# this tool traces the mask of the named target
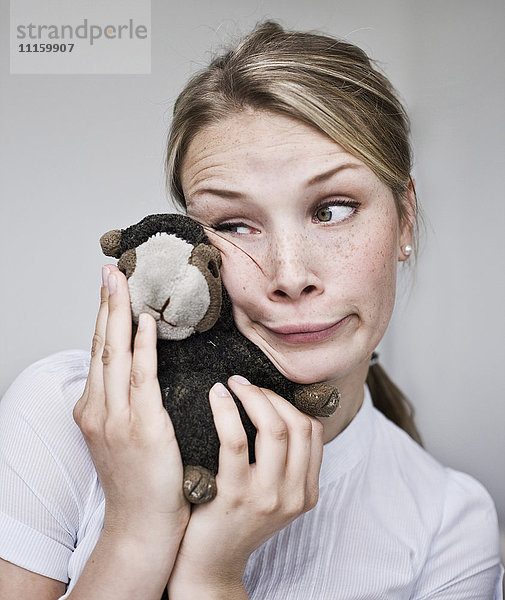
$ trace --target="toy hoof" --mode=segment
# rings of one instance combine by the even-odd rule
[[[327,417],[333,414],[340,404],[340,393],[337,388],[323,383],[317,383],[298,387],[295,392],[294,404],[301,411],[311,416]]]
[[[190,503],[197,504],[205,503],[213,500],[217,492],[215,477],[209,470],[201,466],[192,466],[188,465],[184,469],[183,489],[185,497]]]

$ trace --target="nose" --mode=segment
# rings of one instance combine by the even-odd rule
[[[164,311],[165,311],[168,306],[170,302],[170,297],[168,297],[161,308],[162,309],[159,309],[146,303],[146,306],[154,311],[159,314],[161,319],[163,320]]]
[[[320,294],[323,290],[323,283],[318,274],[319,268],[313,247],[307,238],[302,233],[292,234],[286,232],[273,238],[269,250],[269,268],[266,274],[269,278],[268,293],[270,299],[277,301],[285,299],[296,300],[303,296]]]

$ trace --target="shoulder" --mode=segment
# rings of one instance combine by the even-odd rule
[[[84,388],[89,366],[89,352],[82,350],[67,350],[46,357],[28,366],[14,381],[0,402],[0,410],[4,412],[9,411],[22,411],[24,415],[40,410],[56,412],[64,407],[73,407]]]
[[[2,446],[5,452],[14,459],[14,455],[20,456],[24,447],[23,455],[34,454],[36,448],[44,447],[46,455],[56,457],[67,456],[70,462],[69,449],[86,454],[86,447],[80,431],[73,419],[73,407],[83,393],[89,366],[89,353],[81,350],[68,350],[51,355],[36,362],[28,367],[17,377],[0,402],[0,422]]]
[[[10,389],[15,389],[19,386],[29,384],[36,379],[38,383],[42,382],[47,383],[59,383],[70,382],[74,380],[81,380],[86,378],[89,366],[89,351],[77,349],[62,351],[52,354],[37,361],[25,368],[15,380]]]
[[[445,468],[445,479],[439,502],[439,526],[432,534],[427,545],[425,558],[416,583],[414,598],[447,597],[470,598],[476,600],[487,600],[491,598],[501,598],[501,584],[502,570],[500,558],[499,528],[494,502],[485,488],[475,479],[468,474]]]
[[[54,463],[59,469],[69,473],[75,469],[75,463],[81,460],[88,462],[88,451],[82,435],[73,418],[73,407],[83,393],[89,365],[89,353],[81,350],[70,350],[51,355],[27,367],[17,378],[0,401],[0,449],[4,460],[21,473],[33,471],[33,465],[38,464],[42,468],[47,468],[48,463]]]
[[[419,579],[414,597],[420,597],[446,585],[452,579],[454,587],[466,597],[466,585],[475,595],[480,586],[482,590],[493,590],[500,571],[499,530],[494,502],[482,484],[469,475],[444,466],[415,442],[409,436],[380,414],[376,414],[377,434],[373,448],[382,454],[385,483],[402,496],[402,507],[396,506],[395,519],[408,516],[413,522],[408,527],[416,530],[416,536],[419,542],[417,563]],[[480,594],[470,597],[481,598]]]
[[[430,505],[439,524],[451,514],[463,511],[476,512],[483,511],[494,514],[494,504],[486,489],[472,476],[444,466],[402,430],[382,415],[376,411],[375,417],[376,425],[374,442],[372,446],[373,460],[380,462],[386,477],[390,484],[392,479],[396,480],[397,485],[404,486],[422,503],[425,512]]]
[[[0,528],[5,535],[0,536],[0,557],[35,572],[67,582],[67,566],[75,547],[80,526],[86,526],[91,491],[96,488],[96,473],[84,440],[73,418],[73,408],[83,391],[88,369],[88,353],[81,351],[66,351],[45,358],[31,365],[20,374],[0,401],[0,522]]]
[[[424,489],[429,495],[432,501],[436,499],[444,506],[453,496],[461,493],[471,504],[473,499],[485,503],[493,502],[483,486],[474,478],[466,474],[444,466],[425,449],[416,442],[406,433],[377,411],[375,411],[376,429],[376,436],[373,451],[382,453],[387,457],[388,467],[399,477],[415,489],[416,493],[422,493]]]

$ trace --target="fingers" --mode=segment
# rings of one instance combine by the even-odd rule
[[[286,472],[295,479],[305,478],[307,495],[306,500],[307,508],[312,508],[318,500],[319,476],[323,453],[323,425],[319,420],[302,413],[298,409],[270,390],[262,390],[282,417],[289,425],[290,438],[291,442],[286,463]]]
[[[249,461],[247,437],[238,411],[232,396],[222,383],[217,383],[210,389],[209,399],[220,443],[219,460],[219,473],[220,487],[235,486],[238,481],[246,481],[249,475]]]
[[[157,333],[155,319],[150,315],[146,313],[140,313],[139,318],[137,332],[135,338],[131,374],[131,385],[133,393],[139,390],[146,386],[151,386],[157,379],[157,351],[156,347]]]
[[[100,292],[100,305],[96,321],[95,331],[93,337],[91,350],[91,354],[89,374],[86,384],[86,388],[99,389],[103,389],[103,380],[102,357],[103,349],[105,342],[106,325],[108,316],[108,299],[109,293],[106,284],[109,271],[105,265],[102,269],[102,286]]]
[[[159,419],[159,412],[165,412],[161,400],[161,393],[157,375],[157,328],[155,319],[147,313],[140,313],[137,331],[135,336],[130,378],[130,404],[132,412],[141,418],[147,415]]]
[[[118,269],[109,269],[107,280],[108,296],[108,311],[102,357],[105,398],[105,403],[108,413],[117,410],[126,410],[129,406],[130,377],[124,375],[130,373],[132,356],[131,347],[131,313],[128,287],[126,277]]]
[[[128,402],[128,393],[130,366],[130,362],[124,361],[123,368],[127,370],[119,373],[117,357],[124,354],[126,336],[130,336],[131,328],[129,302],[125,278],[115,265],[107,265],[102,268],[102,285],[100,293],[100,303],[92,343],[89,371],[83,395],[76,405],[74,411],[74,416],[81,427],[84,409],[86,409],[86,421],[90,425],[104,417],[107,404],[112,405],[116,399],[121,398],[123,404]],[[121,344],[121,352],[117,351],[116,345],[118,338]],[[117,329],[123,329],[123,334],[118,336]],[[119,380],[123,381],[123,385],[117,385]],[[107,396],[113,400],[107,403]],[[121,288],[118,293],[118,280]]]
[[[228,381],[231,389],[238,396],[248,415],[257,430],[257,436],[255,448],[256,452],[256,464],[262,467],[261,472],[264,484],[268,487],[274,487],[284,479],[286,467],[289,436],[288,431],[288,424],[279,414],[265,394],[260,388],[252,385],[245,379],[239,376],[233,376]]]
[[[264,393],[280,416],[288,425],[291,441],[293,441],[293,447],[287,459],[287,468],[296,471],[297,467],[305,462],[305,459],[312,456],[314,448],[314,444],[319,445],[319,442],[322,438],[322,424],[316,419],[309,416],[301,412],[291,404],[270,390],[264,389]]]
[[[90,358],[90,366],[83,394],[75,406],[73,412],[74,418],[81,428],[83,427],[83,416],[85,407],[87,416],[86,420],[96,420],[100,408],[103,403],[103,372],[102,355],[105,342],[106,325],[108,316],[108,300],[109,292],[106,286],[109,270],[116,268],[112,265],[102,266],[102,284],[100,292],[100,304],[97,316],[94,334],[93,334]]]
[[[102,272],[103,284],[101,290],[101,298],[92,345],[90,367],[84,393],[75,410],[78,418],[85,406],[88,415],[110,414],[115,409],[123,409],[123,416],[132,403],[136,407],[150,403],[159,410],[162,410],[161,395],[157,378],[157,355],[156,350],[157,334],[155,320],[145,313],[141,316],[132,354],[131,345],[131,313],[127,280],[115,265],[106,265]],[[141,408],[136,414],[142,414]],[[152,414],[152,410],[145,413]]]
[[[288,402],[269,390],[259,388],[250,384],[243,378],[235,376],[228,380],[229,387],[237,395],[257,430],[256,448],[256,466],[249,467],[248,462],[247,439],[235,404],[231,396],[222,384],[216,384],[211,391],[210,398],[216,426],[221,444],[219,463],[219,475],[221,479],[221,488],[228,482],[236,487],[238,479],[249,476],[253,470],[256,483],[264,490],[269,490],[278,495],[280,490],[292,496],[292,504],[305,510],[313,507],[317,501],[319,473],[322,457],[322,426],[319,421],[302,413]]]

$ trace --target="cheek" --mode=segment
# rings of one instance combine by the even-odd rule
[[[304,255],[309,267],[316,274],[325,292],[311,302],[310,308],[320,317],[339,315],[345,311],[355,311],[364,327],[383,332],[387,326],[394,306],[396,287],[398,232],[395,219],[387,219],[387,213],[384,219],[378,218],[352,230],[345,236],[326,237],[311,240],[310,249]],[[236,251],[227,251],[223,256],[221,271],[223,281],[232,301],[235,320],[239,328],[247,326],[250,321],[260,320],[271,308],[265,292],[269,282],[267,275],[270,268],[267,258],[260,260],[264,272],[244,253]]]
[[[262,273],[252,260],[240,253],[230,252],[222,257],[221,275],[223,283],[231,299],[235,317],[237,310],[243,310],[248,311],[256,304],[262,284]]]
[[[393,309],[396,291],[397,257],[397,231],[391,227],[384,229],[376,229],[360,247],[355,249],[353,262],[354,266],[350,275],[349,288],[353,293],[363,321],[384,331],[388,323]]]

